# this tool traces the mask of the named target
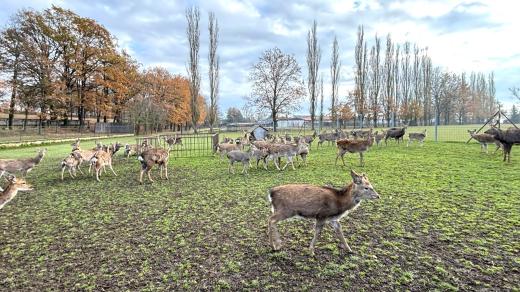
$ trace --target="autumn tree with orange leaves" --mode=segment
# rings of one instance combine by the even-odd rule
[[[27,118],[30,112],[40,117],[40,125],[47,120],[61,121],[66,126],[71,120],[77,120],[79,125],[85,125],[87,119],[103,122],[122,123],[132,121],[137,128],[146,132],[200,125],[206,121],[207,108],[204,97],[199,94],[195,100],[190,95],[193,91],[187,78],[179,75],[173,75],[163,68],[142,69],[136,60],[124,51],[119,50],[114,36],[104,27],[95,20],[79,16],[72,11],[55,6],[42,11],[22,10],[15,14],[8,25],[0,33],[0,76],[7,102],[9,115],[8,124],[12,127],[15,110],[24,112]]]

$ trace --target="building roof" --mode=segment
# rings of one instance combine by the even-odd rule
[[[260,127],[261,128],[265,130],[265,131],[269,131],[268,129],[262,126],[257,124],[258,125],[255,125],[249,128],[248,131],[250,133],[254,131],[255,130]]]

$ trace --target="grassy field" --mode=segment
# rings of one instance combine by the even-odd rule
[[[334,166],[335,148],[331,146],[310,153],[308,167],[278,172],[271,163],[269,171],[252,169],[249,176],[228,175],[226,164],[213,157],[173,159],[170,163],[170,181],[159,180],[157,171],[153,174],[157,182],[138,185],[139,163],[134,159],[124,160],[119,152],[113,166],[119,176],[103,175],[101,184],[87,176],[61,182],[59,178],[59,162],[71,150],[69,145],[50,145],[48,156],[27,178],[36,190],[29,193],[22,193],[0,211],[0,290],[176,290],[214,289],[251,290],[338,290],[365,291],[412,290],[520,290],[520,284],[520,151],[513,147],[512,164],[502,163],[500,155],[481,154],[478,143],[429,143],[421,147],[390,146],[372,149],[365,156],[366,167],[360,168],[358,156],[349,155],[347,161],[358,171],[366,172],[382,199],[366,203],[342,221],[346,238],[355,253],[350,255],[339,250],[331,229],[326,227],[317,243],[315,257],[310,256],[307,248],[312,236],[313,222],[304,220],[287,221],[279,224],[283,242],[282,252],[272,252],[265,232],[270,209],[266,199],[267,190],[272,186],[292,182],[341,185],[349,181],[348,167]],[[33,156],[35,148],[0,151],[0,158]]]

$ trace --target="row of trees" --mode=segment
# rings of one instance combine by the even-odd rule
[[[9,115],[8,126],[12,128],[15,111],[22,110],[27,115],[34,112],[39,115],[40,120],[63,120],[65,124],[76,117],[83,126],[87,117],[95,117],[98,122],[110,120],[116,123],[122,123],[123,119],[133,121],[139,130],[144,125],[145,131],[178,125],[196,125],[205,122],[207,117],[210,124],[214,125],[216,120],[218,85],[218,57],[216,52],[218,39],[218,24],[214,15],[210,14],[209,30],[211,39],[210,62],[211,103],[209,108],[200,94],[200,74],[198,70],[198,37],[200,33],[198,27],[199,16],[198,9],[190,9],[186,11],[188,25],[187,34],[190,46],[188,78],[178,75],[173,75],[163,68],[144,68],[126,52],[118,49],[116,40],[106,28],[91,19],[80,16],[71,11],[55,6],[42,11],[22,10],[12,17],[7,27],[0,32],[0,93],[9,99]]]
[[[483,122],[496,111],[498,105],[495,95],[494,75],[473,72],[460,74],[444,71],[439,66],[434,66],[426,48],[421,48],[408,42],[401,44],[394,43],[388,34],[385,42],[376,34],[374,42],[369,49],[363,26],[359,26],[355,51],[355,88],[348,92],[346,99],[340,100],[338,90],[341,71],[341,64],[339,60],[339,47],[337,39],[333,39],[330,63],[331,97],[330,107],[323,107],[323,77],[319,78],[319,70],[321,59],[321,49],[318,42],[316,20],[307,34],[307,85],[309,100],[309,107],[312,129],[314,127],[319,105],[319,120],[321,125],[324,115],[329,114],[332,120],[339,124],[351,119],[359,127],[384,125],[389,126],[401,123],[430,125],[436,122],[447,124],[454,123]],[[300,109],[302,98],[306,95],[301,76],[301,69],[293,55],[283,53],[278,47],[264,52],[257,63],[252,67],[249,77],[252,84],[252,93],[248,98],[250,106],[255,106],[259,112],[268,112],[276,126],[278,115]]]
[[[493,72],[487,76],[482,73],[459,74],[443,71],[439,66],[434,66],[426,48],[421,48],[408,42],[401,45],[393,42],[389,34],[386,38],[386,50],[382,52],[381,38],[376,34],[373,44],[369,50],[363,29],[360,25],[357,35],[357,43],[355,49],[355,90],[349,94],[351,103],[362,128],[370,119],[372,126],[377,126],[379,121],[383,121],[388,126],[397,122],[401,122],[414,125],[420,124],[427,125],[434,123],[436,119],[445,124],[454,123],[483,122],[496,111],[497,105]]]

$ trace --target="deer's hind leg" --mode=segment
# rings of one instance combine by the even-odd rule
[[[315,243],[318,238],[319,237],[324,226],[326,222],[325,220],[316,220],[315,227],[315,231],[313,239],[311,240],[310,247],[309,247],[311,255],[314,255],[314,249]]]
[[[113,169],[112,164],[110,161],[109,167],[112,172],[114,175],[114,176],[118,176],[117,175]],[[106,174],[106,169],[105,172]]]
[[[280,250],[281,246],[281,241],[279,232],[276,225],[279,222],[290,217],[292,217],[288,215],[278,211],[275,211],[270,217],[268,221],[268,229],[269,241],[273,249],[273,250],[277,251]]]

